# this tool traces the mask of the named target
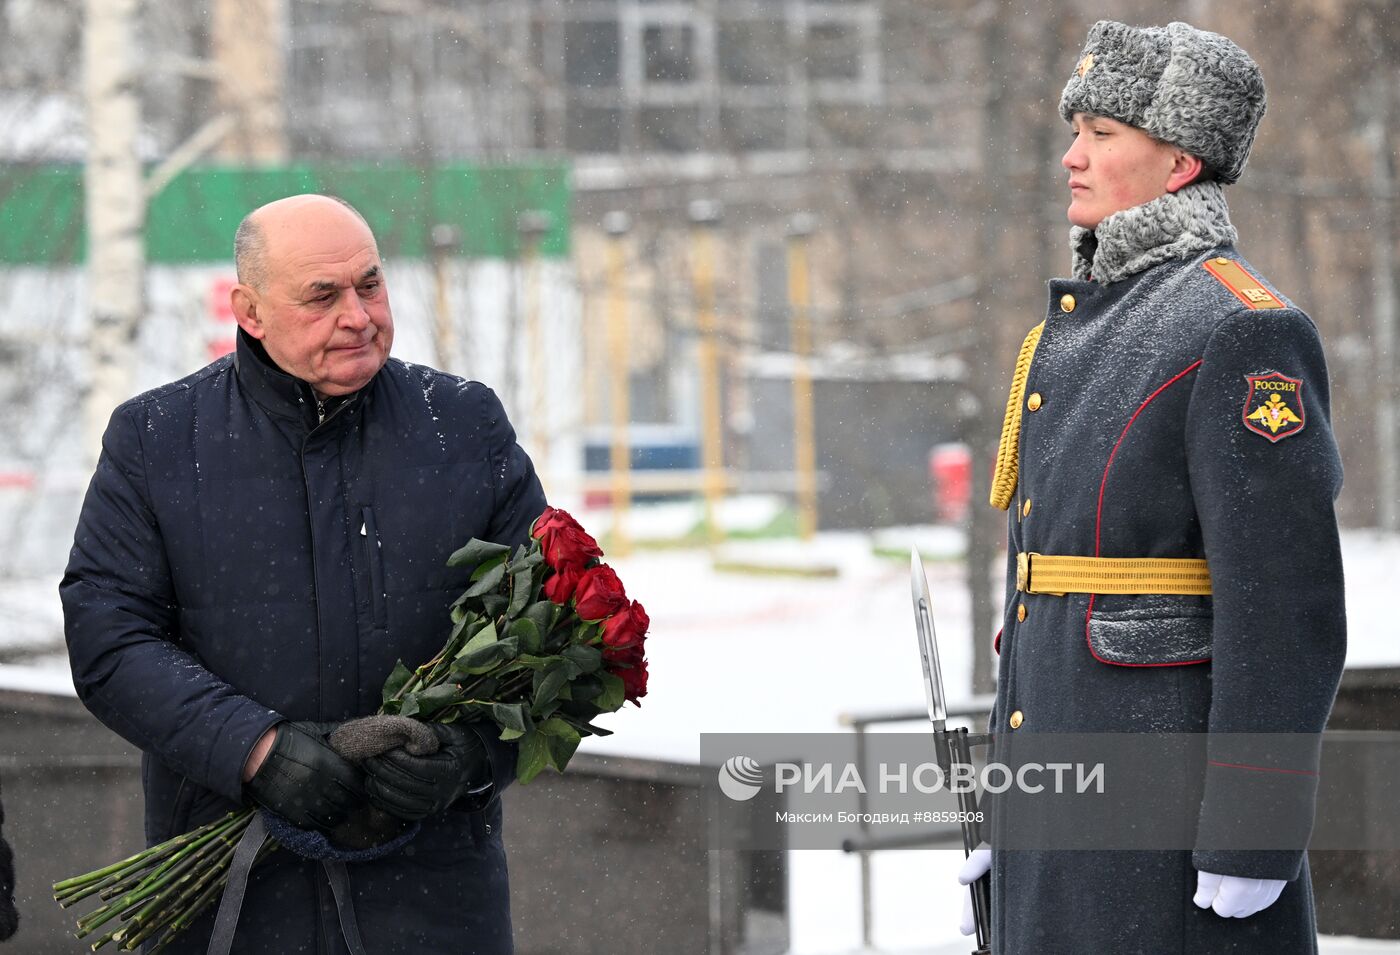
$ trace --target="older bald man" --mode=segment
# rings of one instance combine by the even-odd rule
[[[252,953],[447,952],[495,955],[512,951],[499,793],[514,779],[514,746],[457,726],[431,759],[392,751],[365,771],[342,760],[323,742],[324,725],[376,711],[383,681],[399,658],[412,664],[430,659],[445,638],[448,604],[469,582],[444,560],[469,537],[519,544],[546,503],[539,483],[494,393],[477,383],[392,359],[393,321],[384,266],[371,230],[359,213],[337,198],[309,195],[278,200],[249,214],[234,238],[239,283],[230,294],[240,329],[236,351],[183,379],[134,398],[115,409],[82,511],[61,592],[74,681],[85,704],[105,724],[142,749],[147,839],[152,845],[252,802],[305,829],[331,831],[370,802],[423,828],[401,852],[347,866],[349,899],[333,899],[333,869],[282,851],[254,868],[231,951]],[[205,952],[215,931],[210,912],[168,952]]]

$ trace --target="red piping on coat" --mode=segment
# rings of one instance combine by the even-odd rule
[[[1270,772],[1314,776],[1318,775],[1317,771],[1267,767],[1262,767],[1239,764],[1227,763],[1209,759],[1207,764],[1215,766],[1265,772]]]
[[[1163,384],[1144,400],[1129,419],[1113,448],[1106,463],[1101,481],[1096,517],[1094,557],[1100,557],[1102,513],[1108,475],[1114,459],[1134,422],[1147,406],[1168,388],[1195,370],[1203,363],[1200,358]],[[1089,638],[1090,624],[1097,594],[1091,594],[1086,614],[1085,635],[1087,645],[1094,659],[1104,664],[1129,667],[1148,667],[1181,666],[1209,662],[1210,657],[1178,662],[1146,663],[1123,663],[1106,659],[1097,654]]]

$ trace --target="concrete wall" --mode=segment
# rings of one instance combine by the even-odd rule
[[[711,773],[698,767],[655,761],[579,754],[565,776],[549,773],[506,793],[506,839],[511,870],[513,914],[518,955],[577,955],[605,951],[624,955],[775,955],[788,949],[785,852],[710,852],[708,848],[706,800]],[[51,900],[51,883],[127,856],[142,847],[139,753],[91,718],[74,698],[0,690],[0,765],[6,813],[5,834],[16,853],[21,928],[6,950],[36,955],[87,951],[70,933],[77,916],[91,909],[88,901],[66,912]]]
[[[1309,860],[1314,887],[1319,930],[1323,933],[1353,935],[1370,938],[1400,938],[1400,911],[1396,907],[1396,887],[1400,882],[1400,851],[1310,851]],[[1400,668],[1376,668],[1347,670],[1328,724],[1328,730],[1400,730]],[[1328,793],[1329,775],[1325,765],[1320,781],[1320,798],[1354,804],[1357,812],[1366,814],[1366,824],[1388,833],[1387,844],[1397,845],[1396,829],[1400,824],[1395,809],[1397,779],[1365,777],[1366,792]]]

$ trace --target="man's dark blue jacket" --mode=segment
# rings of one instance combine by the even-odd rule
[[[547,502],[495,393],[481,384],[391,359],[363,390],[328,403],[323,421],[310,388],[275,367],[257,343],[240,334],[237,351],[188,377],[125,402],[113,414],[80,519],[61,592],[74,682],[84,703],[105,724],[142,749],[147,840],[154,844],[243,804],[241,770],[256,740],[280,719],[336,721],[375,712],[383,682],[399,658],[414,667],[437,652],[449,631],[448,605],[467,585],[466,576],[444,565],[449,553],[473,537],[517,545]],[[368,951],[506,953],[512,949],[499,798],[479,813],[456,808],[425,822],[422,834],[402,852],[349,868],[359,920]],[[234,952],[344,952],[327,886],[316,866],[280,852],[254,870]],[[514,777],[515,749],[486,733],[499,794]],[[179,952],[203,952],[213,915],[190,929]]]
[[[12,852],[3,835],[4,809],[0,802],[0,941],[5,941],[14,935],[18,924],[18,918],[13,895],[15,884],[15,877]]]

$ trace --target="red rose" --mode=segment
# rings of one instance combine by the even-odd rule
[[[647,693],[648,670],[642,647],[640,643],[629,647],[617,649],[604,648],[604,660],[610,671],[623,680],[625,699],[639,705],[639,699]]]
[[[607,647],[617,648],[640,646],[649,628],[649,617],[640,603],[632,601],[630,605],[610,616],[604,623],[603,642]]]
[[[601,564],[583,571],[575,590],[575,608],[579,618],[586,621],[597,621],[608,617],[628,607],[628,602],[622,583],[610,566]]]
[[[594,538],[590,536],[574,518],[565,511],[548,506],[532,525],[532,536],[539,540],[546,562],[557,570],[567,566],[584,567],[592,558],[602,557],[602,551]]]
[[[564,605],[573,597],[578,583],[584,572],[582,568],[569,565],[553,572],[544,580],[542,591],[545,598],[557,604]]]
[[[648,673],[647,664],[644,659],[639,664],[621,671],[617,675],[623,680],[624,686],[625,699],[638,705],[640,697],[645,696],[647,692]]]

